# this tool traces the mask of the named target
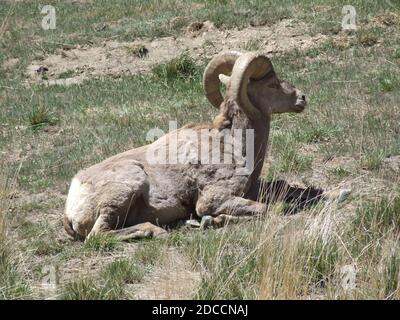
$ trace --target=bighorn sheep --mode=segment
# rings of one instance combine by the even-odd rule
[[[68,234],[76,238],[83,238],[98,234],[111,234],[122,240],[164,235],[166,231],[161,227],[182,219],[188,219],[193,213],[200,217],[209,216],[219,221],[232,217],[255,215],[261,214],[265,209],[263,204],[250,200],[255,198],[256,186],[265,158],[272,113],[299,112],[304,110],[306,103],[304,95],[290,84],[277,78],[269,58],[260,53],[240,53],[233,50],[216,55],[208,64],[203,76],[205,94],[212,105],[220,110],[213,123],[208,125],[188,125],[164,136],[150,144],[118,154],[80,172],[73,178],[68,195],[64,220],[64,226]],[[167,150],[174,134],[176,136],[178,158],[197,137],[179,134],[185,129],[191,129],[200,134],[200,130],[208,130],[214,134],[223,131],[232,136],[235,129],[253,130],[254,164],[253,170],[245,174],[237,174],[237,170],[246,165],[238,160],[231,163],[184,163],[154,164],[149,157],[149,149],[159,152]],[[227,86],[224,99],[220,91],[220,81]],[[245,150],[244,144],[240,151]]]

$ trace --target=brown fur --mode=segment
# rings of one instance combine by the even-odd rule
[[[229,82],[226,96],[220,107],[220,112],[211,124],[188,124],[181,129],[191,129],[199,132],[203,129],[218,129],[213,135],[224,129],[233,136],[234,129],[253,129],[255,134],[254,148],[255,164],[254,169],[250,175],[239,175],[235,172],[244,165],[235,162],[228,164],[193,163],[175,164],[169,158],[169,164],[152,164],[147,153],[152,150],[162,151],[169,148],[170,139],[177,136],[178,156],[185,155],[186,148],[196,141],[189,137],[181,136],[182,130],[167,134],[151,144],[119,154],[80,172],[74,178],[68,198],[64,226],[68,234],[84,237],[102,233],[110,233],[122,239],[135,239],[150,236],[160,236],[166,232],[159,227],[173,223],[180,219],[186,219],[193,215],[200,217],[208,215],[216,217],[222,215],[227,220],[226,216],[235,216],[256,215],[264,212],[264,205],[251,200],[257,190],[257,182],[265,158],[271,117],[272,113],[283,112],[301,112],[298,105],[299,97],[302,93],[288,84],[277,79],[273,73],[263,79],[248,82],[248,95],[258,113],[256,117],[249,118],[235,100],[231,98]]]

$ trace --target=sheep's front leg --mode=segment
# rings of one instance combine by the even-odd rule
[[[167,236],[167,231],[164,229],[148,222],[144,223],[138,224],[131,227],[123,228],[124,229],[113,230],[109,231],[109,234],[114,235],[118,239],[122,241],[139,239],[150,238],[159,238]]]
[[[207,215],[214,216],[218,216],[222,214],[236,216],[252,216],[262,214],[266,208],[264,204],[251,200],[240,197],[231,196],[227,194],[213,192],[203,194],[198,200],[196,204],[196,211],[197,215],[201,217]]]
[[[137,224],[133,226],[120,229],[111,229],[106,217],[101,215],[96,222],[92,230],[89,234],[87,238],[97,235],[101,234],[114,236],[117,239],[121,241],[135,240],[147,238],[158,238],[167,235],[167,231],[162,228],[152,224],[153,223],[148,222]]]
[[[236,216],[230,215],[222,214],[220,215],[215,217],[209,216],[203,216],[200,225],[200,229],[202,230],[210,227],[214,227],[219,228],[224,226],[230,223],[236,223],[245,221],[249,221],[255,218],[253,217],[255,216]]]
[[[266,208],[264,204],[251,200],[239,197],[228,198],[225,202],[223,202],[216,212],[217,216],[224,214],[232,216],[256,216],[261,214],[265,212]]]
[[[265,204],[240,197],[233,196],[223,190],[215,190],[213,189],[208,192],[203,192],[202,196],[198,200],[196,206],[196,212],[198,216],[202,217],[202,227],[211,226],[211,225],[220,226],[230,221],[235,222],[259,216],[266,212]]]

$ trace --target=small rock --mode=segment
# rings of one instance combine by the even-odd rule
[[[195,21],[197,22],[193,22],[187,27],[187,31],[190,32],[195,32],[200,30],[204,27],[204,23],[203,22]]]
[[[68,44],[64,44],[62,47],[62,49],[66,51],[70,50],[74,48],[74,46]]]
[[[149,51],[145,46],[141,44],[136,44],[138,45],[134,45],[130,47],[129,46],[129,51],[134,55],[140,58],[142,58],[148,55]]]
[[[347,199],[351,192],[351,189],[339,189],[341,190],[337,191],[330,192],[323,197],[326,199],[327,203],[338,203],[336,204],[343,202]]]
[[[205,230],[206,229],[212,225],[213,220],[212,216],[205,215],[207,216],[203,216],[200,223],[200,228],[201,230]]]
[[[206,20],[203,24],[203,29],[207,30],[205,31],[215,30],[216,28],[213,22],[207,20],[207,22]]]
[[[339,203],[340,203],[346,200],[350,194],[351,193],[351,189],[344,189],[340,190],[338,197],[336,201]]]
[[[49,70],[48,68],[44,66],[40,66],[36,71],[37,73],[42,74],[48,71]]]
[[[108,27],[109,26],[105,23],[100,23],[96,25],[95,24],[94,29],[97,33],[98,32],[106,30]]]

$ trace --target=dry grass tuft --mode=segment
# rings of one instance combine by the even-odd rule
[[[400,25],[400,16],[392,12],[389,13],[381,14],[374,17],[372,20],[374,22],[381,25],[386,26]]]

